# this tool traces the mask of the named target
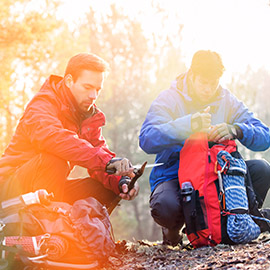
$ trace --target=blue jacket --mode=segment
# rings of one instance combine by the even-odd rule
[[[187,73],[178,76],[177,80],[173,81],[170,88],[160,93],[151,105],[141,129],[139,138],[140,146],[147,154],[156,154],[156,163],[164,163],[164,165],[153,168],[150,177],[150,183],[152,192],[158,184],[162,182],[178,178],[179,158],[179,153],[183,146],[185,141],[191,134],[191,115],[202,110],[210,105],[211,120],[211,124],[214,125],[225,122],[229,124],[235,124],[239,126],[243,133],[243,138],[239,141],[249,149],[255,151],[262,151],[268,149],[270,144],[269,128],[256,118],[252,112],[228,90],[220,87],[214,100],[208,104],[202,105],[192,99],[188,94],[188,84]]]

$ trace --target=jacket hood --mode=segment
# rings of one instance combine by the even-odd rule
[[[177,80],[172,81],[171,85],[171,89],[177,91],[183,98],[185,102],[193,102],[194,104],[199,103],[198,101],[194,100],[194,98],[190,96],[190,90],[192,86],[190,82],[188,77],[189,75],[189,71],[179,75],[176,79]],[[212,103],[224,97],[224,90],[220,85],[214,98],[211,102]]]
[[[52,76],[49,76],[41,87],[39,92],[37,93],[47,93],[54,92],[56,94],[58,92],[59,84],[63,81],[63,77],[55,75],[50,75]]]
[[[192,101],[192,99],[189,94],[189,92],[188,90],[190,86],[188,80],[188,72],[180,74],[173,82],[172,81],[171,87],[175,89],[175,90],[179,92],[186,101]]]
[[[40,90],[37,94],[37,96],[41,96],[44,95],[48,96],[54,99],[59,99],[61,100],[60,104],[61,108],[61,111],[65,114],[65,110],[66,111],[68,115],[70,112],[77,121],[81,121],[99,112],[99,111],[94,103],[92,109],[88,112],[84,113],[86,112],[81,111],[75,99],[70,90],[65,84],[62,76],[52,75],[45,81]]]

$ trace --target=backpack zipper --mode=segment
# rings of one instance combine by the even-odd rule
[[[204,192],[205,204],[208,205],[208,195],[206,189],[209,179],[209,164],[211,163],[211,159],[210,150],[208,146],[208,148],[206,160],[207,162],[205,172],[204,190]],[[207,213],[207,220],[208,226],[209,236],[207,240],[209,245],[213,240],[212,239],[212,225],[210,221],[211,221],[211,212],[207,210],[207,208],[206,207]]]

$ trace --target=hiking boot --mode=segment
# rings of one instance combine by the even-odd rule
[[[179,234],[179,229],[171,229],[171,230],[167,228],[163,227],[162,226],[163,243],[161,244],[166,245],[177,246],[178,244],[182,245],[182,240],[183,238],[182,234]]]
[[[270,223],[265,221],[257,221],[257,224],[260,226],[261,232],[270,231]],[[264,209],[260,209],[259,211],[262,216],[270,221],[270,208],[262,208]]]

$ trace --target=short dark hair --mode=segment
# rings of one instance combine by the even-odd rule
[[[68,74],[72,75],[73,80],[76,81],[77,79],[80,75],[83,70],[88,70],[102,72],[109,72],[110,68],[108,63],[100,57],[92,53],[81,53],[76,55],[71,58],[70,59],[66,67],[65,73],[65,77]]]
[[[200,50],[195,53],[192,59],[192,61],[190,69],[194,75],[195,76],[199,75],[208,79],[218,79],[222,76],[225,69],[223,65],[222,60],[219,54],[215,52],[208,50]]]

